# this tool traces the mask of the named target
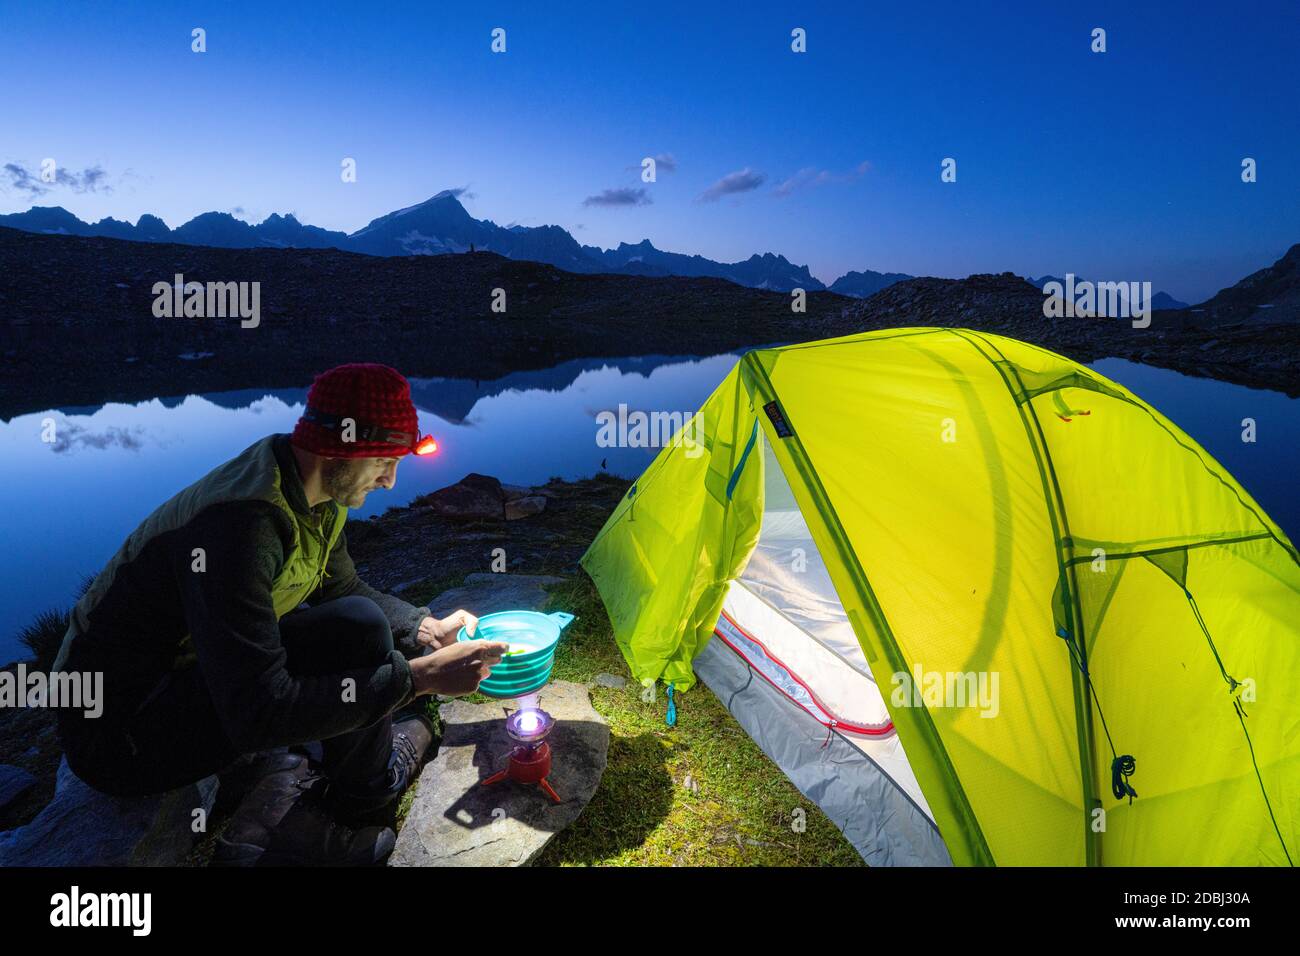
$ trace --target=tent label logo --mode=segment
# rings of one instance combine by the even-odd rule
[[[998,672],[925,672],[918,661],[913,667],[913,673],[897,672],[892,675],[891,682],[894,686],[891,697],[891,705],[895,707],[960,708],[975,708],[981,711],[980,716],[984,718],[995,718],[1000,711],[999,700],[1000,676]]]
[[[775,400],[763,406],[764,410],[772,424],[776,434],[780,438],[787,438],[792,437],[793,433],[784,416],[779,407],[778,403]]]

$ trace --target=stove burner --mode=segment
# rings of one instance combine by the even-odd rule
[[[506,730],[509,737],[517,743],[510,752],[508,766],[482,781],[483,786],[492,785],[507,779],[524,784],[536,784],[555,803],[563,802],[546,779],[551,769],[551,749],[545,739],[554,727],[555,719],[539,708],[517,710],[506,718]]]
[[[526,746],[540,743],[548,736],[556,721],[546,712],[538,708],[529,708],[516,711],[507,718],[506,725],[507,734],[518,743]]]

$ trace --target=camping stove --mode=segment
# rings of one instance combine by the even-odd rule
[[[492,785],[506,779],[525,784],[536,784],[555,804],[562,801],[546,779],[550,772],[552,759],[551,750],[546,740],[555,724],[554,718],[542,709],[534,707],[515,711],[506,718],[506,732],[515,743],[510,753],[507,767],[482,781],[482,785]]]

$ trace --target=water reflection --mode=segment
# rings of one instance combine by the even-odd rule
[[[0,560],[0,662],[23,656],[14,632],[43,609],[66,605],[81,576],[97,571],[135,525],[159,503],[265,434],[290,430],[303,409],[306,388],[274,390],[255,389],[51,410],[0,422],[0,452],[7,503],[8,545]],[[579,478],[604,470],[630,478],[642,472],[657,448],[602,448],[597,443],[597,414],[626,405],[629,411],[692,413],[735,364],[737,354],[704,358],[647,357],[571,361],[542,371],[514,373],[497,380],[413,379],[412,388],[424,430],[439,439],[441,452],[429,459],[403,461],[393,491],[373,493],[356,515],[363,518],[479,471],[508,483],[536,485],[552,477]],[[1093,366],[1154,404],[1222,461],[1294,540],[1300,530],[1300,507],[1293,488],[1300,437],[1300,400],[1108,358]],[[1241,441],[1243,417],[1257,421],[1257,443]],[[52,420],[54,441],[41,441]]]
[[[3,486],[11,503],[6,547],[0,565],[0,662],[23,655],[14,632],[45,608],[67,605],[81,577],[98,571],[140,520],[167,498],[264,435],[291,430],[305,404],[306,388],[279,390],[257,389],[53,410],[20,416],[0,425],[0,453],[4,462]],[[579,478],[604,470],[631,478],[643,471],[658,449],[598,447],[596,414],[625,404],[631,410],[695,412],[739,357],[729,354],[697,359],[664,356],[572,361],[548,370],[512,374],[497,380],[411,379],[422,430],[437,437],[441,451],[433,457],[402,461],[394,490],[373,493],[354,516],[367,517],[479,471],[513,484],[539,484],[552,477]],[[41,441],[52,421],[54,441]]]

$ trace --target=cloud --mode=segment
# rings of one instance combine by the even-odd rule
[[[582,206],[615,207],[649,205],[652,201],[644,188],[621,187],[623,188],[606,189],[599,194],[590,196],[583,200]]]
[[[107,173],[102,167],[97,165],[83,170],[79,177],[74,174],[69,174],[60,168],[56,174],[61,184],[70,185],[76,192],[95,192],[100,191],[111,192],[112,188],[107,183]]]
[[[840,183],[852,181],[864,175],[870,168],[869,161],[863,161],[845,173],[836,173],[829,170],[820,170],[814,167],[805,167],[781,182],[774,188],[773,194],[781,198],[788,196],[799,189],[816,187],[832,183]]]
[[[752,191],[760,187],[766,179],[765,175],[747,167],[728,174],[719,179],[710,186],[698,197],[699,201],[706,202],[716,201],[724,196],[737,194]]]
[[[92,432],[83,426],[66,421],[56,432],[56,440],[51,446],[51,450],[56,453],[65,453],[71,451],[74,445],[102,450],[115,445],[131,451],[139,451],[143,446],[143,437],[147,436],[144,426],[135,426],[130,429],[118,426],[109,426],[105,431],[98,433]]]
[[[5,172],[10,178],[10,185],[14,188],[28,193],[33,197],[41,195],[49,191],[49,186],[33,176],[21,165],[14,163],[8,163],[3,167]]]
[[[61,167],[56,167],[53,182],[48,182],[34,174],[20,163],[6,163],[3,168],[4,172],[9,178],[10,187],[26,193],[31,198],[45,195],[55,186],[64,186],[78,193],[95,192],[112,192],[112,187],[107,184],[107,172],[100,166],[88,167],[80,173],[71,172]]]
[[[463,198],[472,200],[477,198],[476,194],[472,193],[468,186],[454,188],[447,190],[454,198],[459,199]]]

